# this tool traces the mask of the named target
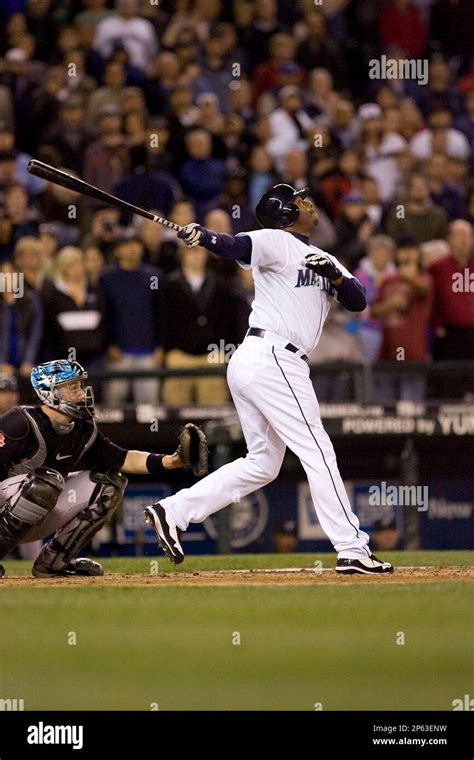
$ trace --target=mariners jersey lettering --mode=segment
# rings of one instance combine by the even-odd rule
[[[250,232],[240,233],[249,236],[252,241],[251,265],[238,262],[244,268],[252,268],[255,288],[255,295],[249,320],[250,326],[269,330],[285,338],[309,354],[314,349],[318,342],[331,305],[331,297],[337,298],[337,293],[326,278],[320,276],[305,267],[305,256],[311,253],[323,254],[336,264],[345,277],[352,278],[350,272],[333,256],[312,245],[308,245],[296,234],[280,230],[264,229]]]

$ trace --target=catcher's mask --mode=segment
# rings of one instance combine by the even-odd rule
[[[95,413],[93,387],[89,386],[84,387],[84,381],[89,375],[77,361],[61,360],[55,360],[35,366],[31,372],[31,384],[42,403],[75,419],[87,419],[93,417]],[[75,380],[81,381],[82,399],[76,401],[64,397],[63,390],[65,384]]]

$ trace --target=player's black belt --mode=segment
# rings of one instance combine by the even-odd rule
[[[263,338],[267,330],[259,328],[252,327],[247,331],[246,336],[252,336],[259,337]],[[293,353],[298,353],[300,349],[291,343],[288,343],[283,347]],[[304,354],[299,357],[308,364],[308,360],[309,362],[308,355]]]

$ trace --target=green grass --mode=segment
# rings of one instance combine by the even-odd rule
[[[297,553],[283,555],[273,554],[219,555],[209,556],[187,556],[184,563],[178,566],[171,565],[163,555],[138,558],[129,557],[105,559],[100,560],[108,573],[116,572],[133,574],[150,572],[150,563],[157,560],[159,572],[191,572],[209,570],[242,569],[259,568],[314,567],[315,561],[321,561],[324,567],[330,568],[335,566],[335,553]],[[398,566],[435,566],[458,565],[466,566],[474,564],[474,552],[466,551],[396,551],[392,552],[383,552],[383,558]],[[3,561],[8,575],[30,575],[32,562],[24,560]]]
[[[316,702],[326,710],[407,709],[450,710],[453,700],[472,693],[472,582],[293,586],[165,587],[106,587],[6,588],[0,590],[0,698],[24,698],[26,709],[114,709],[149,710],[151,703],[158,703],[160,710],[261,710],[313,710]],[[221,567],[311,566],[321,556],[329,567],[335,562],[331,555],[252,556],[188,558],[181,570],[215,569]],[[467,552],[383,553],[398,564],[472,564],[472,555]],[[149,572],[150,558],[108,560],[108,571]],[[6,562],[8,573],[29,572],[30,563]],[[70,631],[76,634],[76,646],[67,644]],[[405,636],[405,645],[396,645],[400,632]],[[170,567],[161,559],[160,571]],[[239,633],[240,646],[233,643]]]
[[[1,695],[25,699],[25,709],[149,709],[153,701],[162,709],[313,709],[317,701],[326,709],[450,709],[452,700],[472,691],[469,654],[469,584],[437,583],[417,586],[353,587],[233,588],[70,589],[5,590],[2,596],[0,656]],[[396,645],[397,632],[405,633],[405,646]],[[78,644],[68,646],[68,634],[74,630]],[[231,644],[236,632],[240,634],[240,647]]]

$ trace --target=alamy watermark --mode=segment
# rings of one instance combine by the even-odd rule
[[[406,59],[390,58],[383,54],[379,59],[371,59],[369,62],[369,78],[379,80],[414,80],[420,85],[426,85],[428,82],[428,73],[429,63],[427,59]]]
[[[417,511],[424,512],[428,510],[429,501],[428,492],[428,486],[410,485],[389,485],[383,480],[380,485],[373,485],[368,488],[369,496],[368,501],[371,506],[417,507]]]
[[[0,272],[0,293],[12,293],[15,298],[22,298],[24,294],[24,274],[21,272]]]

